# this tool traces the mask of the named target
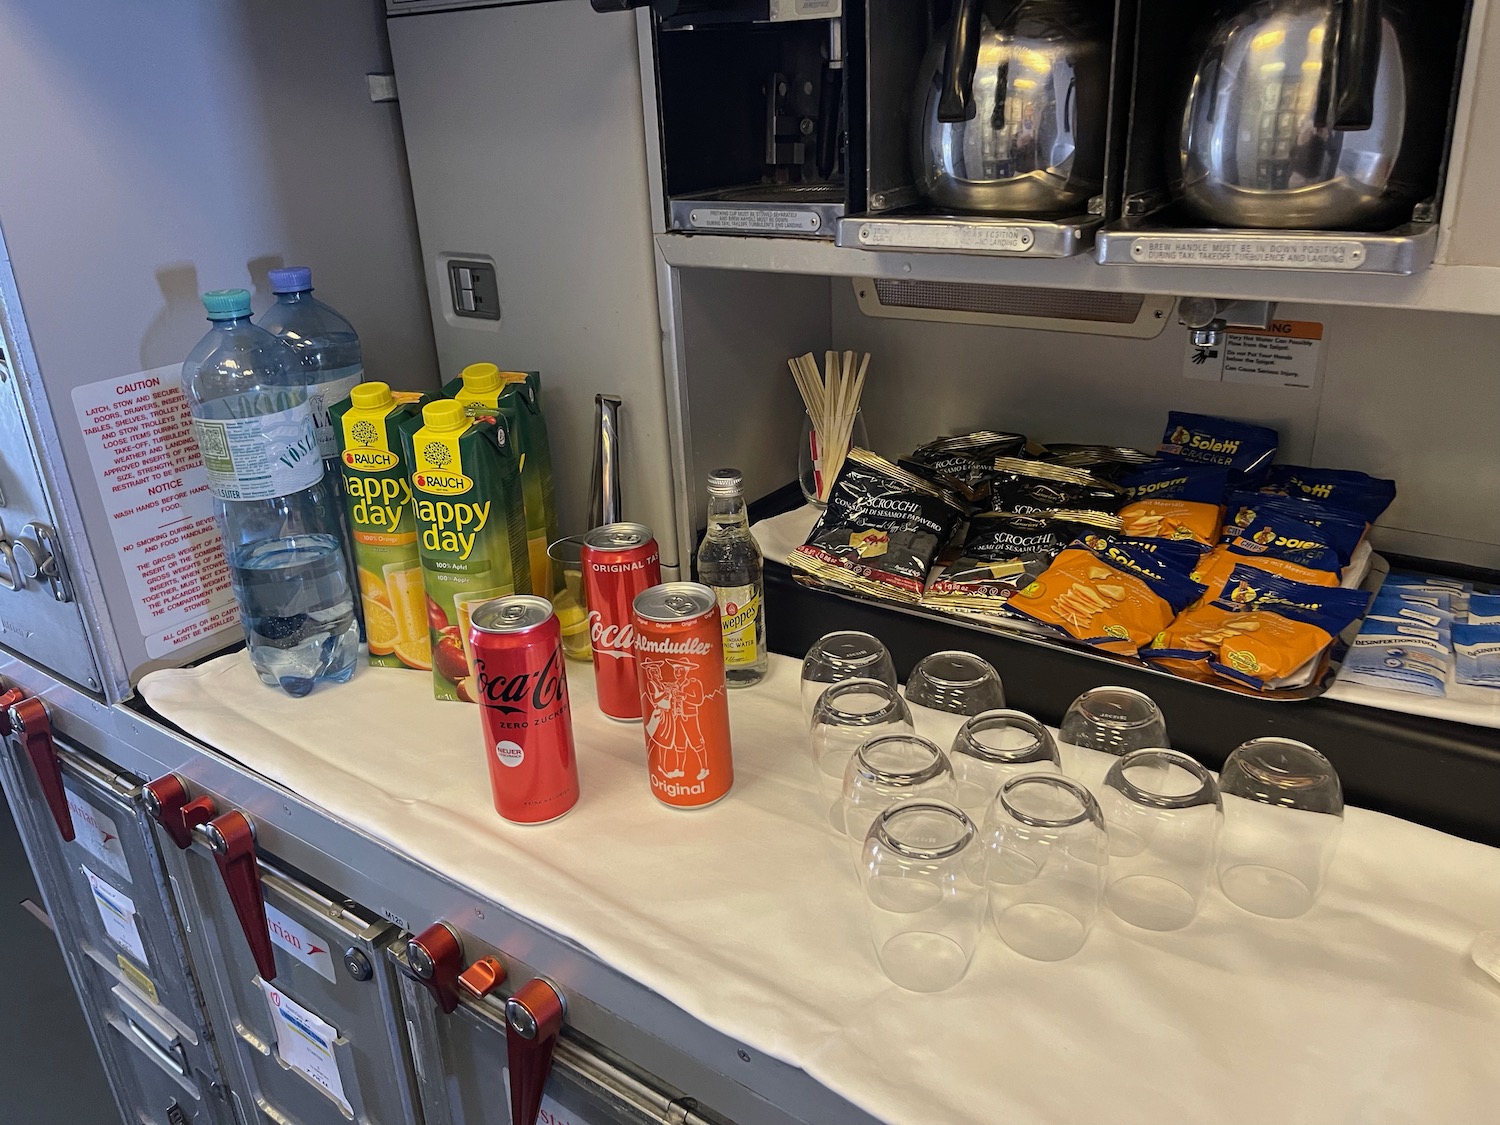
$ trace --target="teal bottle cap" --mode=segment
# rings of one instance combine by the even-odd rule
[[[251,298],[248,290],[240,288],[209,291],[202,294],[202,301],[209,320],[225,320],[251,316]]]

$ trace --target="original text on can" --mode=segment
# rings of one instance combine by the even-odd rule
[[[639,691],[647,748],[649,781],[653,794],[664,803],[677,808],[699,808],[721,799],[733,785],[733,771],[720,611],[713,590],[699,583],[675,582],[656,586],[640,594],[633,603],[634,644],[639,671]]]
[[[485,747],[495,807],[500,816],[512,822],[534,824],[556,819],[574,807],[579,797],[579,784],[559,624],[546,598],[516,594],[483,603],[471,612],[471,638]]]
[[[599,709],[609,718],[634,722],[642,717],[631,612],[635,597],[661,582],[658,547],[649,528],[637,523],[613,523],[596,528],[584,536],[581,557]]]

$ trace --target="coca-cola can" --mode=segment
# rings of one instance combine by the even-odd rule
[[[596,528],[584,535],[581,557],[599,709],[609,718],[624,721],[638,721],[642,715],[631,618],[632,603],[641,592],[661,582],[658,546],[649,527],[636,523],[613,523]]]
[[[579,784],[559,623],[547,598],[516,594],[484,602],[471,614],[471,642],[486,754],[495,808],[502,818],[516,823],[537,824],[560,818],[577,803]]]
[[[655,586],[636,597],[633,606],[634,642],[640,678],[639,690],[646,737],[649,781],[653,793],[663,804],[687,810],[710,805],[726,795],[734,782],[720,612],[714,590],[698,583],[674,582]]]

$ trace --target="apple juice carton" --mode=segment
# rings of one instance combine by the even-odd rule
[[[532,592],[517,454],[509,433],[500,420],[470,418],[461,402],[442,398],[425,404],[420,415],[407,419],[399,427],[410,473],[419,554],[424,576],[435,698],[477,702],[470,646],[470,619],[473,609],[484,601],[511,594]]]
[[[369,381],[353,387],[349,397],[329,408],[333,427],[339,440],[342,478],[360,592],[365,611],[369,663],[375,667],[432,668],[428,619],[408,468],[399,433],[400,423],[419,415],[426,396],[393,392],[385,382]]]
[[[483,412],[493,411],[503,416],[514,439],[520,471],[530,571],[533,592],[550,598],[561,587],[562,575],[553,573],[547,546],[560,538],[556,512],[552,461],[541,397],[540,372],[501,371],[495,364],[479,363],[465,368],[458,377],[442,387],[442,394],[464,404],[471,415],[484,416]]]

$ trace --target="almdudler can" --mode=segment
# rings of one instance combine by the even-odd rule
[[[649,780],[653,794],[666,805],[684,809],[704,807],[722,798],[733,785],[733,772],[720,612],[714,591],[698,583],[674,582],[655,586],[636,596],[633,606],[634,644],[639,671],[639,690],[647,747]]]
[[[471,641],[483,733],[495,807],[500,816],[511,822],[533,824],[554,820],[569,811],[579,799],[579,784],[559,624],[546,598],[515,594],[483,603],[471,612]]]
[[[661,582],[659,551],[650,528],[638,523],[613,523],[596,528],[584,535],[581,558],[599,708],[607,717],[624,721],[638,721],[642,715],[631,617],[632,605],[637,595]]]

